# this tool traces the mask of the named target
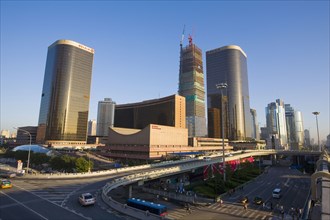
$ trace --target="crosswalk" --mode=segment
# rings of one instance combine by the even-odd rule
[[[168,211],[168,213],[167,218],[175,220],[183,218],[185,216],[190,215],[195,212],[195,211],[199,209],[199,207],[191,207],[190,212],[189,212],[184,208],[178,208]]]
[[[69,184],[65,185],[59,180],[50,181],[46,181],[42,182],[39,180],[38,182],[28,181],[15,181],[15,183],[13,183],[13,186],[25,191],[28,191],[33,194],[41,198],[58,205],[61,206],[65,206],[66,201],[70,196],[71,195],[79,190],[87,184],[88,183],[77,182],[73,182]]]
[[[210,211],[215,212],[220,214],[218,215],[224,214],[239,218],[251,219],[264,220],[268,219],[266,220],[272,219],[271,214],[269,212],[261,210],[248,208],[246,211],[241,204],[229,203],[224,204],[220,206],[221,205],[216,203],[205,207],[191,207],[191,212],[186,212],[188,211],[183,208],[179,208],[174,210],[169,211],[168,217],[171,219],[181,219],[186,216],[189,215],[194,215],[194,212],[196,212],[200,210],[203,211]]]

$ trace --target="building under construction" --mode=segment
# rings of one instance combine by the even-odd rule
[[[205,111],[205,99],[204,76],[203,72],[202,51],[196,45],[192,43],[192,38],[193,37],[189,36],[189,45],[185,47],[182,47],[182,40],[180,46],[180,65],[179,82],[179,86],[178,93],[186,98],[186,126],[188,129],[188,137],[202,137],[207,136],[206,122]]]

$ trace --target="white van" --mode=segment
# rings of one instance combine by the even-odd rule
[[[275,188],[272,193],[272,197],[275,198],[280,198],[281,196],[281,189],[279,188]]]

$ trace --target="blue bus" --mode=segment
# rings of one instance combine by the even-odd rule
[[[157,215],[164,216],[167,214],[167,207],[163,205],[139,199],[133,198],[127,200],[127,205],[144,211],[149,211],[149,212]]]

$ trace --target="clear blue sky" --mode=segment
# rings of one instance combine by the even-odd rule
[[[98,101],[109,97],[119,104],[135,102],[167,96],[177,93],[179,65],[179,46],[183,25],[186,24],[186,33],[193,33],[194,42],[204,51],[204,69],[206,73],[205,51],[231,44],[239,45],[248,55],[248,72],[250,95],[250,107],[256,109],[261,127],[265,124],[265,106],[279,98],[303,113],[304,127],[310,130],[312,136],[317,142],[315,117],[311,112],[319,110],[320,139],[325,139],[329,132],[329,1],[162,1],[158,2],[144,1],[51,1],[1,1],[1,129],[12,129],[12,127],[37,125],[42,87],[48,46],[59,39],[70,39],[95,49],[91,94],[89,119],[96,119]]]

